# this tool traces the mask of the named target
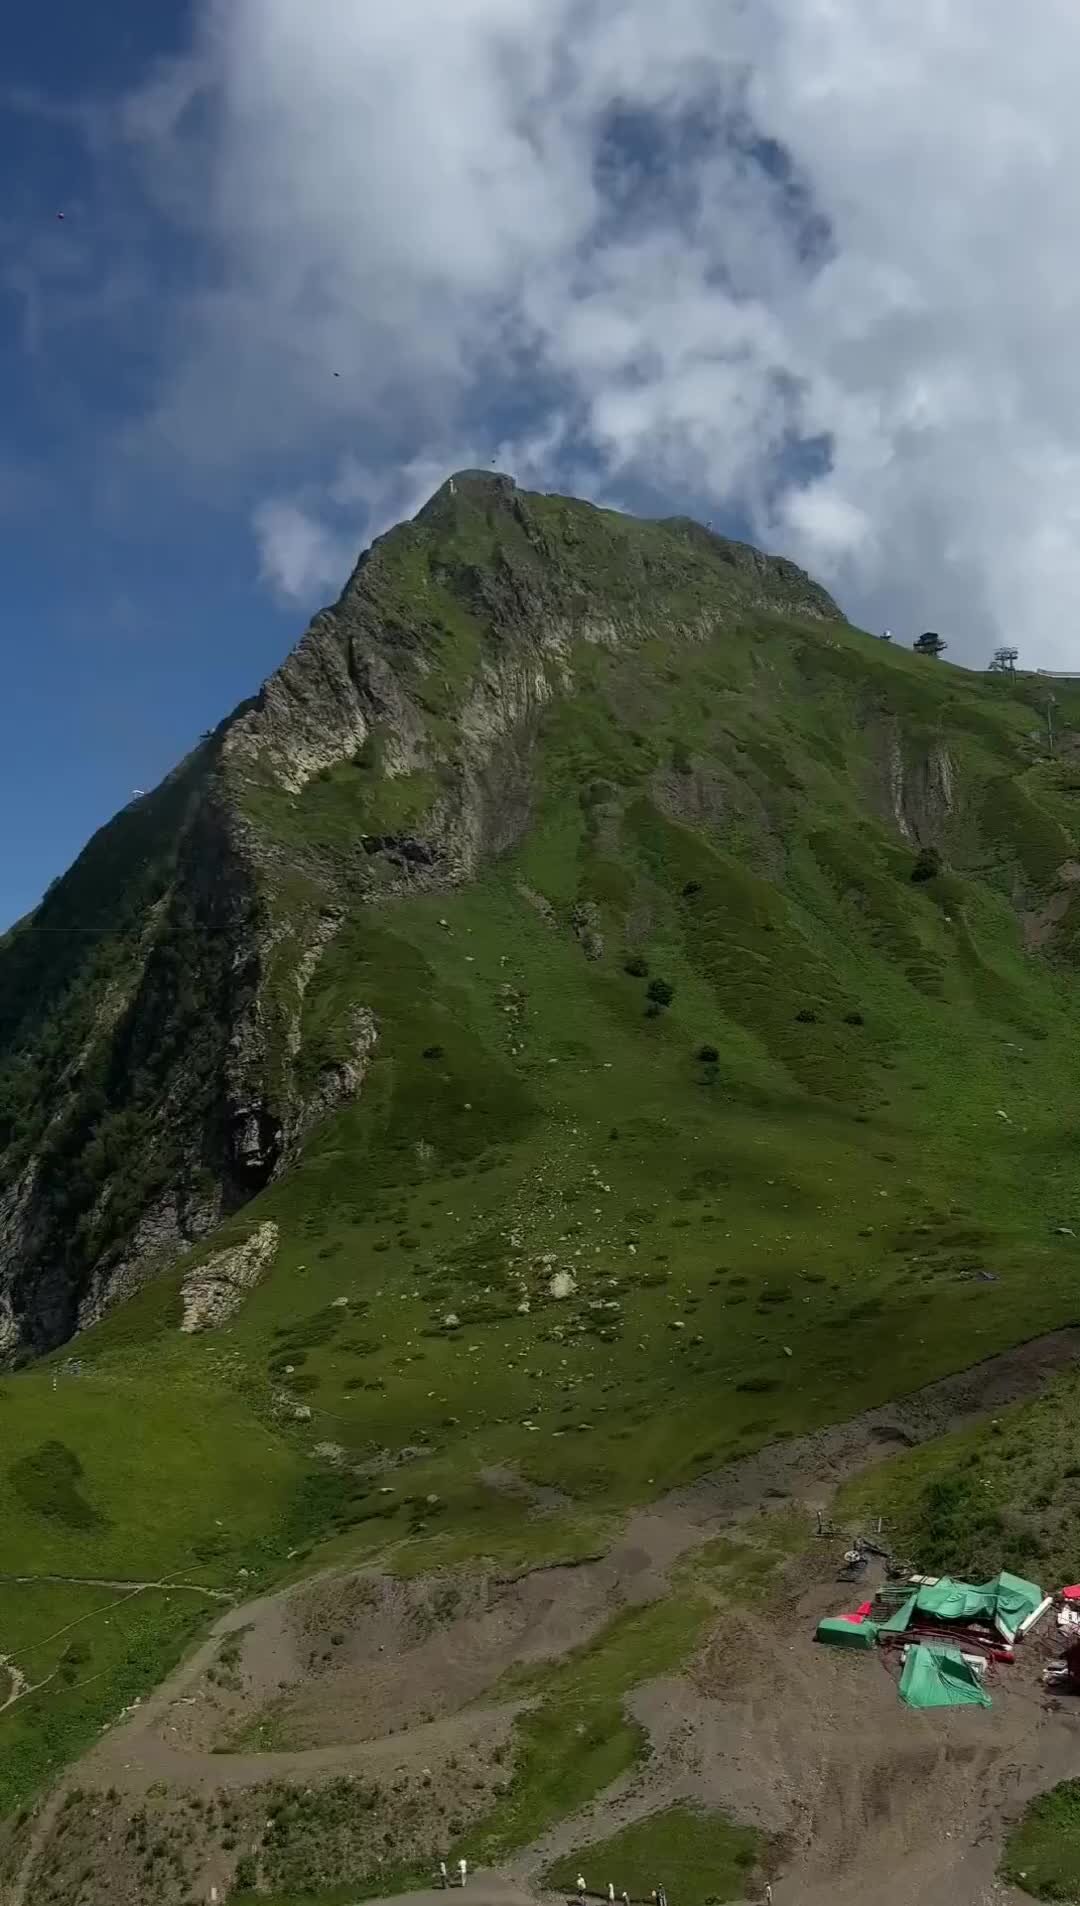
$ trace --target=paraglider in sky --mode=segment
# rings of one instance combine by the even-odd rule
[[[59,222],[64,222],[65,219],[65,215],[63,211],[57,211],[56,217]]]

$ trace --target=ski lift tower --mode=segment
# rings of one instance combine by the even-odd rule
[[[1019,651],[1016,647],[1003,646],[995,649],[990,667],[990,672],[997,672],[1010,675],[1015,675]]]

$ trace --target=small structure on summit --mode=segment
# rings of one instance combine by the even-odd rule
[[[1015,675],[1019,652],[1017,647],[1003,646],[994,649],[992,661],[989,666],[989,672],[996,672],[1011,675]]]
[[[918,653],[930,656],[936,659],[947,649],[948,644],[937,632],[925,631],[915,641],[913,645],[914,650]]]

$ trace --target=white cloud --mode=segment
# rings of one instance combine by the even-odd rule
[[[785,519],[795,536],[801,541],[821,552],[822,558],[830,561],[858,559],[873,534],[872,526],[865,512],[822,483],[790,494],[784,505]]]
[[[340,540],[413,505],[458,461],[510,461],[522,481],[628,488],[641,479],[708,513],[734,501],[752,514],[761,537],[815,569],[870,625],[948,630],[951,655],[978,662],[1006,635],[1047,666],[1080,659],[1071,624],[1080,590],[1080,114],[1080,13],[1064,0],[1037,0],[1020,34],[1006,0],[943,0],[919,9],[895,0],[502,0],[320,0],[315,31],[307,0],[205,0],[198,46],[125,108],[125,137],[142,142],[160,204],[198,214],[214,265],[177,310],[168,373],[148,429],[170,455],[248,471],[277,491],[285,463],[304,461],[319,502],[264,505],[259,521],[265,575],[291,595],[330,582]],[[798,488],[777,481],[792,436],[832,438],[831,466]],[[624,139],[615,163],[597,164],[614,112],[649,114],[656,148]],[[791,157],[788,180],[748,153],[747,119]],[[742,128],[741,139],[694,139],[711,116]],[[808,206],[828,224],[828,245],[806,227]]]
[[[253,523],[259,555],[261,577],[283,600],[305,602],[322,589],[343,584],[356,553],[351,541],[344,539],[297,502],[281,498],[265,500],[254,512]]]

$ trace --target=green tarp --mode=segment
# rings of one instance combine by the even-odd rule
[[[885,1632],[904,1632],[916,1613],[934,1620],[962,1622],[983,1619],[993,1622],[1005,1638],[1011,1641],[1023,1620],[1039,1606],[1043,1599],[1042,1588],[1004,1571],[985,1584],[973,1585],[945,1577],[936,1583],[919,1586],[883,1626]]]
[[[899,1686],[900,1699],[913,1708],[928,1708],[967,1705],[991,1706],[991,1699],[979,1683],[975,1670],[957,1650],[932,1648],[913,1644],[908,1651]]]
[[[1024,1579],[1003,1571],[995,1579],[997,1590],[996,1614],[1000,1626],[1003,1621],[1014,1635],[1024,1620],[1042,1604],[1044,1595],[1041,1587]]]
[[[981,1618],[993,1619],[995,1611],[995,1595],[991,1585],[974,1586],[945,1577],[937,1583],[920,1587],[916,1597],[916,1606],[919,1613],[948,1621],[969,1621]]]
[[[878,1630],[876,1624],[866,1620],[856,1623],[840,1618],[826,1617],[819,1622],[816,1634],[817,1640],[827,1644],[852,1649],[870,1650],[876,1646]]]
[[[917,1595],[913,1592],[881,1626],[883,1633],[902,1633],[906,1631],[915,1612],[917,1603]]]

